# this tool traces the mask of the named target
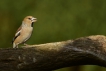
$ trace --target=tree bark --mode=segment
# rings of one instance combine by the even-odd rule
[[[23,46],[23,48],[19,48],[15,49],[11,48],[4,48],[0,49],[0,71],[49,71],[61,68],[70,66],[83,65],[97,65],[101,66],[106,67],[106,37],[102,35],[96,35],[94,36],[82,37],[74,40],[70,40],[58,42],[48,43],[44,44],[34,45]]]

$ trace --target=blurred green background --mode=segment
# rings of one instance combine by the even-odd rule
[[[0,0],[0,39],[1,40],[0,47],[2,48],[6,48],[11,47],[12,49],[12,45],[11,42],[17,29],[21,24],[24,17],[28,15],[31,15],[37,18],[38,20],[34,25],[34,31],[32,36],[28,42],[26,43],[31,44],[40,44],[45,43],[62,41],[66,40],[73,39],[85,36],[96,35],[106,35],[106,30],[105,32],[106,26],[106,0],[16,0],[18,1],[12,0]],[[106,71],[106,68],[95,66],[87,65],[89,66],[77,66],[65,68],[60,69],[54,71]]]

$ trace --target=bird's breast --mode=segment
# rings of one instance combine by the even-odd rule
[[[22,28],[22,30],[21,34],[24,40],[29,39],[32,33],[33,29],[33,27],[26,27],[28,28],[24,27],[26,28]]]

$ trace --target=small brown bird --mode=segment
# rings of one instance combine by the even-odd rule
[[[35,21],[36,23],[37,19],[38,18],[34,18],[33,16],[27,16],[27,18],[26,16],[22,22],[22,24],[18,29],[16,33],[14,39],[13,37],[12,45],[13,43],[13,48],[18,48],[18,44],[24,43],[26,46],[25,42],[29,39],[31,35],[33,30],[33,25]]]

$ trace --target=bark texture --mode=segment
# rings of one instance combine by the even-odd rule
[[[23,46],[23,48],[14,49],[12,48],[0,49],[0,71],[49,71],[54,70],[60,68],[71,66],[80,65],[97,65],[101,66],[106,67],[106,37],[102,35],[97,35],[93,36],[83,37],[73,40],[70,40],[58,42],[48,43],[44,44],[34,45]]]

